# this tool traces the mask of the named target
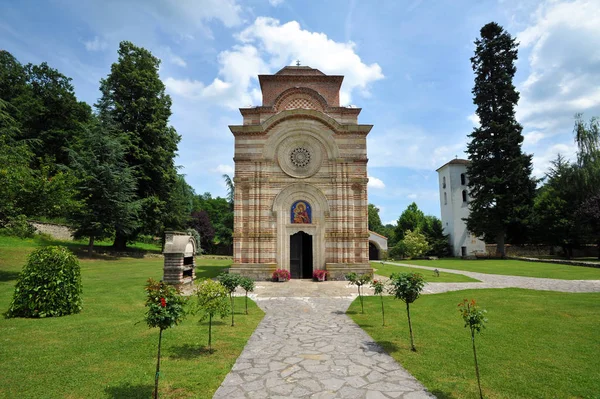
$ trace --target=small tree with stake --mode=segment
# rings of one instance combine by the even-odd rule
[[[233,294],[236,289],[240,284],[240,280],[241,276],[237,274],[223,273],[218,276],[218,280],[227,290],[229,294],[230,301],[231,307],[231,326],[234,326],[234,299]]]
[[[370,281],[371,281],[371,275],[367,274],[360,275],[360,276],[353,272],[352,272],[345,275],[346,280],[348,280],[352,285],[356,285],[358,290],[359,299],[361,304],[361,313],[365,314],[364,313],[363,299],[361,289],[362,286]]]
[[[394,295],[398,299],[400,299],[406,303],[406,307],[411,343],[411,350],[416,352],[413,335],[410,313],[410,309],[409,305],[415,301],[419,296],[425,284],[423,276],[417,273],[401,273],[397,274],[395,273],[390,276],[390,287],[389,292]]]
[[[486,310],[478,308],[474,299],[470,300],[464,299],[458,306],[465,323],[464,327],[469,327],[470,329],[474,359],[477,380],[479,389],[480,399],[483,399],[480,381],[480,377],[477,359],[475,341],[475,332],[480,333],[483,328],[485,328],[484,323],[488,321],[485,317]]]
[[[248,292],[253,292],[255,287],[255,283],[254,282],[251,278],[245,277],[241,277],[240,279],[239,286],[243,288],[245,291],[245,314],[248,315]]]
[[[148,309],[145,316],[145,319],[149,327],[159,327],[159,333],[158,352],[155,379],[154,399],[158,399],[158,388],[160,368],[161,346],[163,330],[174,326],[180,323],[183,319],[185,315],[184,309],[185,299],[182,297],[177,289],[162,282],[149,279],[145,288],[147,295],[146,306]]]
[[[383,292],[385,287],[385,283],[381,280],[373,280],[370,285],[373,290],[375,295],[379,295],[380,297],[381,302],[382,318],[382,326],[385,326],[385,316],[383,298]]]
[[[209,320],[209,326],[208,345],[209,351],[212,350],[211,344],[212,342],[212,320],[214,316],[219,315],[223,318],[229,313],[229,305],[227,301],[228,292],[226,288],[219,282],[208,279],[203,281],[199,284],[196,292],[198,303],[198,307],[202,314],[200,321],[205,320],[208,316]]]

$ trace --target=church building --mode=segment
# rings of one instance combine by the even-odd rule
[[[288,66],[273,75],[258,75],[263,98],[261,106],[240,109],[244,124],[228,126],[235,137],[234,250],[234,263],[229,271],[261,280],[268,279],[276,269],[290,270],[292,278],[311,278],[314,270],[323,269],[328,271],[330,279],[343,279],[346,272],[373,273],[369,263],[368,205],[367,194],[367,158],[366,137],[373,125],[358,124],[359,107],[340,107],[340,90],[344,76],[326,75],[319,70],[304,66]]]

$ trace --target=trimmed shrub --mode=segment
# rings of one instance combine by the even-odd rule
[[[27,263],[20,274],[15,289],[13,298],[6,316],[11,317],[55,317],[78,313],[82,308],[81,294],[82,290],[80,267],[77,259],[66,247],[56,246],[50,246],[33,251],[29,256]]]

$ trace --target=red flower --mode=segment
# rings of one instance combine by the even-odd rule
[[[165,298],[160,298],[161,304],[161,305],[163,308],[166,307],[166,303]]]

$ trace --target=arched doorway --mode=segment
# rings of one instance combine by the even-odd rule
[[[369,260],[378,260],[380,259],[379,254],[379,249],[373,242],[369,242]]]
[[[297,279],[312,278],[313,265],[312,236],[304,232],[300,231],[290,236],[290,269],[291,277]]]

